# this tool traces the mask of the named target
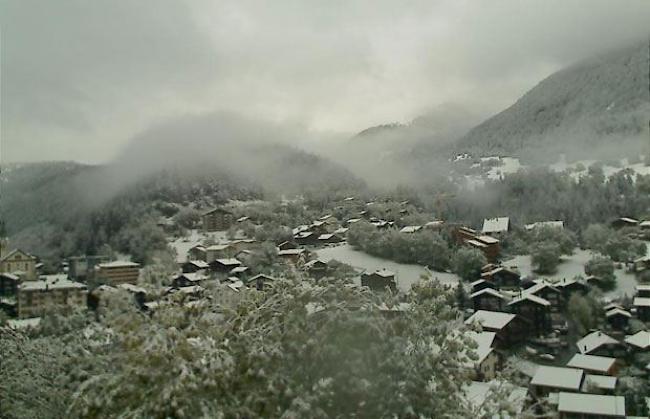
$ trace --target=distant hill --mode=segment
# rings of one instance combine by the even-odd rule
[[[0,218],[13,246],[23,246],[29,251],[51,260],[77,253],[94,252],[107,243],[126,253],[134,247],[146,247],[138,235],[151,235],[151,229],[137,230],[144,224],[150,225],[169,205],[205,208],[224,203],[228,201],[277,197],[283,194],[304,194],[312,197],[342,195],[364,188],[365,184],[340,165],[279,142],[286,133],[230,117],[208,115],[200,117],[182,118],[151,129],[135,138],[112,163],[100,166],[91,166],[70,162],[51,162],[3,165],[0,177]]]
[[[650,101],[648,73],[648,43],[640,43],[583,61],[553,74],[541,82],[508,108],[475,127],[456,144],[455,151],[462,152],[467,151],[476,155],[500,154],[545,155],[564,153],[581,157],[588,153],[601,151],[605,154],[619,151],[628,146],[634,148],[648,141],[648,119],[650,115]]]

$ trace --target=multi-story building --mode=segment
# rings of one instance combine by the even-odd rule
[[[227,230],[230,226],[234,224],[235,220],[234,215],[230,212],[222,208],[217,208],[202,214],[203,230],[206,231],[220,231]]]
[[[20,318],[40,317],[46,309],[50,307],[72,306],[79,307],[85,307],[87,302],[87,288],[85,284],[68,280],[65,275],[50,275],[44,276],[39,280],[31,281],[24,281],[19,284],[16,291],[16,316]]]
[[[110,256],[94,255],[92,256],[81,256],[68,258],[68,277],[72,280],[81,281],[85,281],[92,278],[96,266],[101,263],[105,263],[110,261]]]
[[[25,280],[33,280],[37,279],[36,264],[36,257],[25,252],[19,249],[15,249],[5,254],[0,255],[0,273],[13,273]]]
[[[126,283],[135,284],[137,283],[139,276],[139,271],[140,265],[137,263],[125,261],[112,261],[114,262],[100,263],[95,269],[95,278],[97,282],[108,285],[115,286]]]

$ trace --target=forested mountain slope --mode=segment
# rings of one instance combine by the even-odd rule
[[[538,84],[510,107],[475,127],[459,141],[456,147],[457,151],[468,151],[478,155],[497,154],[517,154],[528,151],[541,152],[546,155],[562,152],[581,157],[586,151],[601,149],[605,151],[620,150],[621,146],[639,147],[644,141],[648,143],[648,120],[650,113],[648,46],[647,42],[613,51],[581,62],[553,74]]]

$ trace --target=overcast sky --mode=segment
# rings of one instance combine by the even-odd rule
[[[650,0],[491,0],[363,1],[341,0],[314,1],[102,0],[0,0],[2,124],[0,158],[3,162],[58,159],[99,162],[111,159],[136,133],[173,116],[219,110],[233,111],[252,118],[299,126],[313,131],[356,132],[373,125],[396,121],[405,122],[442,103],[458,103],[488,115],[507,106],[551,72],[580,59],[649,36]]]

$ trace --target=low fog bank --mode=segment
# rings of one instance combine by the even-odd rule
[[[351,186],[363,188],[363,182],[341,165],[299,148],[309,134],[299,127],[253,120],[231,113],[211,113],[209,114],[187,115],[160,123],[135,136],[110,164],[105,166],[100,180],[104,199],[141,180],[157,176],[160,172],[175,173],[187,179],[210,175],[228,179],[233,182],[245,185],[257,185],[270,193],[283,194],[295,194],[310,188],[321,188],[326,190]]]

